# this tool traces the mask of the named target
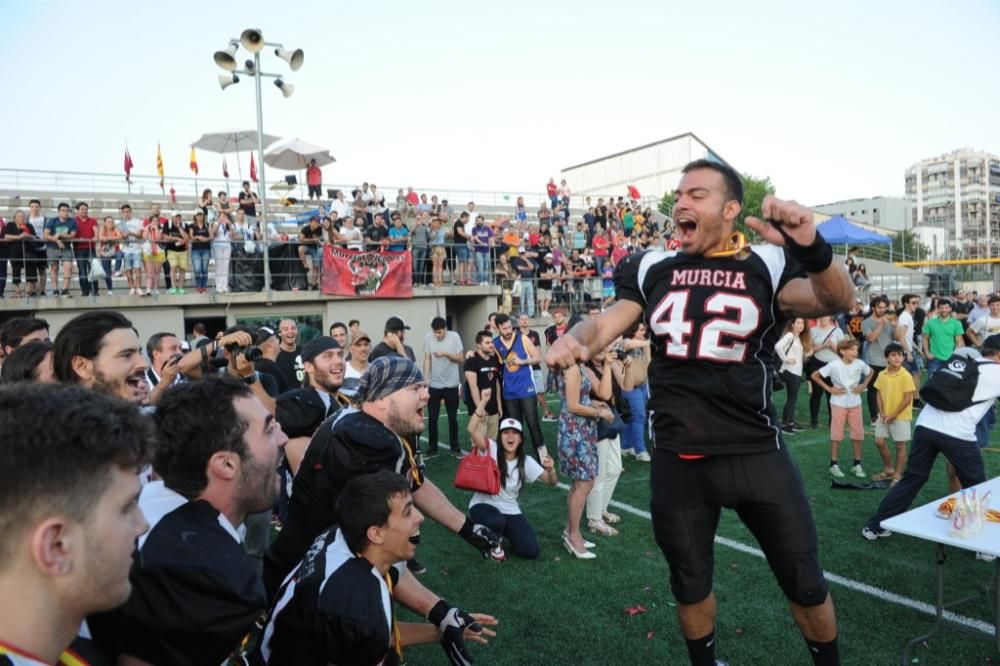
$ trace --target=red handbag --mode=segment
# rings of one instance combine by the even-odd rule
[[[482,453],[475,449],[459,461],[454,481],[454,486],[460,489],[484,493],[490,495],[497,495],[500,491],[500,471],[495,457],[487,451]]]

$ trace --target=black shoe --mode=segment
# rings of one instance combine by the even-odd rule
[[[439,455],[439,451],[436,449],[422,453],[422,457],[425,461],[436,457]]]
[[[798,433],[792,426],[788,424],[783,424],[781,427],[781,431],[785,434],[792,435]]]
[[[792,423],[788,425],[796,432],[802,432],[806,430],[807,429],[801,426],[800,426],[796,423]]]
[[[454,457],[460,459],[465,457],[470,453],[459,449],[452,449],[451,452]]]
[[[421,575],[427,572],[427,568],[414,558],[407,561],[406,565],[409,571],[415,575]]]
[[[812,422],[810,422],[810,424],[809,428],[812,429],[818,429],[819,427],[818,423],[814,421]]]
[[[61,296],[67,297],[71,295],[70,291],[67,289],[65,289],[61,291]]]

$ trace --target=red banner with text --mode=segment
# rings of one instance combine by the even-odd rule
[[[411,252],[384,252],[351,250],[331,245],[323,245],[322,293],[326,295],[355,296],[382,298],[409,298],[413,296]]]

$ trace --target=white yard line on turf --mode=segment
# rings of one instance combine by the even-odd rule
[[[874,597],[886,602],[910,608],[930,616],[936,616],[936,608],[931,604],[923,602],[827,571],[824,575],[828,581]],[[943,616],[951,621],[992,636],[995,632],[994,626],[986,622],[945,610]],[[716,536],[715,543],[763,559],[765,554],[758,548],[724,537]],[[651,521],[651,513],[613,499],[610,505],[629,513]],[[569,491],[569,485],[559,482],[558,487]]]

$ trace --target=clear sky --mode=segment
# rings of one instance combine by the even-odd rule
[[[288,138],[295,137],[330,148],[339,162],[324,169],[325,183],[352,184],[366,180],[385,185],[537,192],[560,168],[691,130],[740,171],[773,178],[779,194],[811,205],[854,197],[904,194],[904,169],[917,160],[965,146],[1000,153],[1000,3],[993,0],[924,1],[691,1],[589,2],[585,0],[486,3],[474,1],[190,2],[0,1],[0,92],[0,167],[120,172],[126,138],[139,173],[154,173],[157,140],[162,144],[167,174],[187,175],[188,146],[204,132],[233,127],[256,127],[251,80],[221,91],[212,54],[247,27],[260,27],[266,39],[306,50],[303,69],[286,77],[296,92],[287,100],[265,79],[264,131]],[[221,156],[200,151],[202,175],[221,176]],[[283,62],[268,54],[264,71],[288,71]]]

